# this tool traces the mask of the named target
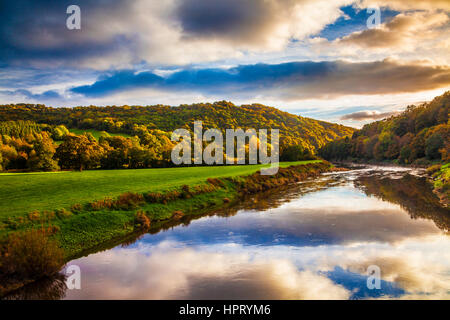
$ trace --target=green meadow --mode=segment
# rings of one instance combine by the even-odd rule
[[[102,131],[97,130],[93,129],[69,129],[70,132],[77,135],[81,135],[85,133],[91,133],[97,141],[100,137],[102,135]],[[112,133],[108,132],[108,135],[113,136],[115,136],[130,137],[130,135],[123,133]]]
[[[249,175],[268,165],[243,165],[239,166],[217,166],[140,169],[106,170],[94,170],[79,172],[74,171],[26,173],[0,173],[0,220],[10,217],[24,216],[32,211],[54,210],[68,208],[75,204],[83,204],[108,197],[115,197],[125,192],[162,192],[174,189],[185,185],[194,186],[204,183],[207,178],[217,178]],[[280,163],[280,167],[317,162],[321,160],[314,160],[310,161],[290,162]]]

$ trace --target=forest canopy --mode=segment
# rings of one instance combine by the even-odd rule
[[[313,158],[318,149],[330,141],[351,135],[355,129],[340,125],[298,116],[259,104],[236,106],[230,102],[222,101],[214,103],[183,105],[176,107],[158,105],[154,106],[125,106],[58,108],[47,107],[43,105],[25,104],[0,105],[0,170],[44,170],[73,169],[81,170],[99,168],[111,169],[118,168],[142,168],[171,166],[170,153],[174,145],[170,138],[173,131],[177,129],[186,129],[192,132],[194,121],[202,121],[204,130],[214,128],[218,129],[224,133],[226,129],[280,129],[280,158],[285,161],[308,159]],[[89,133],[78,135],[71,133],[71,129],[100,131],[100,137],[96,139]],[[122,133],[126,137],[112,136],[108,133]]]
[[[330,142],[319,150],[319,154],[327,160],[358,160],[393,161],[400,164],[428,164],[432,162],[448,162],[450,158],[450,125],[449,120],[450,90],[442,95],[437,97],[430,102],[421,104],[417,106],[410,105],[401,114],[365,125],[362,129],[354,132],[351,138],[347,137]]]

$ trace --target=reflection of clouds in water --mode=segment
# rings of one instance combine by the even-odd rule
[[[321,258],[316,261],[316,267],[322,271],[330,271],[337,267],[366,276],[368,266],[373,265],[379,266],[381,270],[381,276],[383,280],[393,283],[398,287],[404,289],[407,293],[399,298],[406,299],[412,298],[423,299],[450,298],[450,238],[442,236],[429,236],[421,238],[414,238],[406,240],[394,246],[382,246],[373,244],[369,245],[361,244],[346,248],[341,247],[323,254]]]
[[[142,254],[137,250],[114,250],[93,255],[72,263],[80,265],[83,273],[82,291],[73,290],[67,292],[67,298],[100,299],[216,299],[224,298],[235,299],[344,299],[349,298],[349,292],[341,286],[335,284],[325,276],[308,271],[300,271],[290,262],[284,259],[262,260],[252,260],[244,253],[229,254],[205,252],[198,252],[191,249],[179,249],[155,248],[150,256]],[[85,273],[88,265],[95,265],[95,269]]]
[[[337,187],[307,195],[283,204],[277,208],[261,211],[247,211],[243,210],[231,218],[210,217],[197,220],[192,222],[188,229],[182,228],[175,228],[167,232],[145,237],[142,241],[156,243],[169,239],[187,242],[194,245],[199,245],[207,243],[214,244],[230,241],[250,245],[267,245],[282,244],[289,245],[318,245],[376,241],[392,243],[414,236],[422,236],[441,233],[432,221],[423,219],[412,220],[400,206],[388,203],[373,197],[369,198],[355,189],[351,190],[345,187]]]
[[[134,249],[117,249],[92,255],[72,262],[81,266],[83,276],[82,291],[68,291],[67,298],[165,299],[345,299],[350,297],[352,288],[345,288],[327,279],[326,272],[339,267],[357,274],[365,275],[368,266],[374,264],[380,266],[382,279],[388,282],[392,282],[409,293],[399,298],[449,298],[450,278],[450,239],[439,236],[409,239],[395,245],[371,243],[361,243],[348,246],[338,245],[329,246],[294,248],[288,246],[270,247],[247,247],[235,244],[227,244],[199,247],[195,249],[180,247],[179,243],[165,242],[157,246],[148,246],[142,245]]]

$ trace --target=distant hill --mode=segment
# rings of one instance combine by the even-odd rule
[[[401,114],[365,125],[362,129],[354,132],[352,137],[340,139],[327,144],[319,150],[319,154],[326,159],[331,160],[357,159],[382,161],[389,160],[402,164],[426,164],[439,161],[448,162],[450,158],[450,126],[449,122],[450,90],[442,95],[435,98],[430,102],[415,106],[409,106]]]
[[[143,126],[150,130],[158,129],[167,133],[179,128],[186,128],[193,130],[193,121],[202,121],[204,129],[215,128],[223,131],[230,128],[280,129],[280,149],[293,145],[299,145],[314,153],[328,142],[350,135],[354,132],[353,128],[303,117],[284,112],[272,107],[257,104],[237,106],[227,101],[211,103],[203,103],[174,107],[161,105],[151,106],[115,106],[99,107],[95,106],[68,108],[53,108],[42,105],[24,104],[0,105],[0,120],[29,120],[40,124],[59,125],[64,125],[68,128],[87,129],[134,135],[136,130],[136,126]]]

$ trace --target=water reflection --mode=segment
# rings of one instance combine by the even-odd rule
[[[400,170],[366,168],[322,176],[318,179],[287,188],[247,198],[238,205],[203,217],[184,217],[182,221],[161,225],[134,242],[72,261],[82,268],[82,290],[67,290],[64,298],[71,299],[331,299],[388,298],[404,299],[413,298],[450,298],[450,239],[447,235],[449,223],[449,211],[440,207],[437,200],[424,180],[415,172]],[[379,265],[382,276],[382,290],[369,290],[366,285],[368,265]]]
[[[66,280],[65,276],[61,274],[58,274],[52,277],[47,277],[38,281],[31,283],[25,287],[20,288],[2,299],[5,300],[59,300],[64,298],[67,288],[65,281]]]

